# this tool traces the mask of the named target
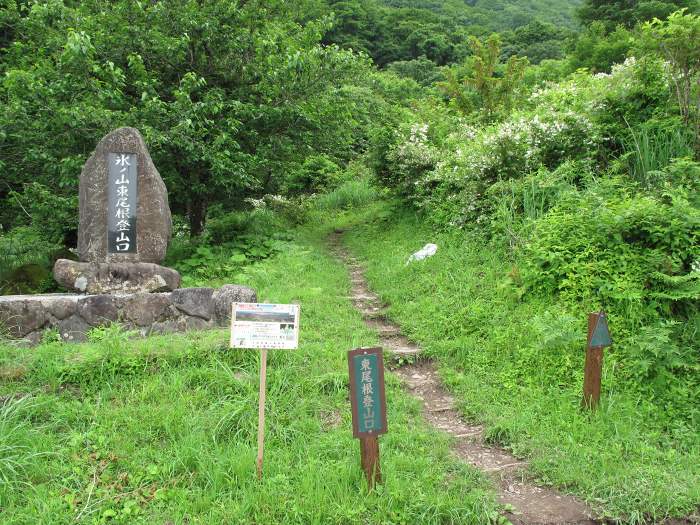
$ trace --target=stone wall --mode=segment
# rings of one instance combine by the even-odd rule
[[[0,296],[0,328],[12,338],[25,340],[33,344],[39,343],[45,330],[56,329],[64,341],[83,341],[87,331],[94,327],[107,325],[113,322],[120,322],[128,329],[136,330],[142,335],[157,334],[195,329],[203,329],[219,326],[227,326],[230,320],[232,302],[257,302],[257,297],[254,289],[236,285],[226,285],[220,288],[184,288],[165,293],[140,293],[116,295],[49,294],[43,295]]]

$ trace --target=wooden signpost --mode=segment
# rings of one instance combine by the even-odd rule
[[[376,483],[381,483],[381,472],[378,436],[387,432],[386,405],[384,381],[384,372],[383,353],[381,348],[360,348],[348,352],[348,356],[350,383],[350,393],[352,412],[353,436],[360,439],[361,465],[366,476],[369,488],[372,489]]]
[[[603,348],[611,345],[612,343],[607,322],[607,315],[603,312],[597,313],[590,313],[588,319],[588,333],[584,375],[582,407],[593,410],[598,406],[600,398],[603,355]]]
[[[300,307],[294,304],[278,304],[234,303],[232,307],[230,348],[261,349],[260,381],[259,388],[257,473],[258,479],[262,479],[264,443],[267,354],[267,349],[296,349],[298,345]]]

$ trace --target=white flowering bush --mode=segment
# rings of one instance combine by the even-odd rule
[[[645,118],[668,98],[668,66],[663,60],[651,58],[639,60],[632,57],[614,67],[610,73],[592,75],[582,70],[563,81],[545,83],[534,90],[506,120],[484,127],[475,127],[466,119],[426,118],[431,123],[415,122],[400,129],[387,156],[387,182],[424,211],[439,226],[460,227],[469,223],[479,225],[492,224],[495,207],[500,205],[493,197],[496,193],[490,190],[493,185],[503,181],[524,179],[534,174],[544,177],[556,172],[559,166],[580,167],[581,173],[572,177],[572,183],[577,186],[594,171],[600,171],[612,161],[625,153],[624,145],[629,142],[630,126]],[[441,121],[448,124],[449,131],[435,132]],[[542,180],[542,187],[548,187],[547,181]]]
[[[387,155],[388,173],[389,182],[395,187],[406,197],[412,197],[415,193],[415,186],[424,175],[434,169],[439,157],[439,151],[428,139],[429,125],[425,123],[414,123],[398,130],[394,147],[390,149]]]
[[[431,150],[431,161],[438,159],[433,170],[428,170],[429,164],[422,165],[423,173],[414,172],[414,189],[423,207],[438,212],[437,220],[456,225],[469,221],[482,222],[489,206],[481,200],[488,187],[500,180],[519,178],[536,171],[542,166],[553,169],[567,160],[590,159],[596,158],[598,145],[602,137],[594,121],[586,115],[569,110],[543,112],[523,112],[502,123],[477,131],[469,127],[455,132],[447,139],[437,155]]]

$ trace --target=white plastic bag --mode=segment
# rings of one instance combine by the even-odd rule
[[[422,249],[416,252],[410,256],[406,264],[407,264],[413,261],[418,261],[423,260],[434,255],[437,252],[438,246],[435,244],[430,243],[425,245]]]

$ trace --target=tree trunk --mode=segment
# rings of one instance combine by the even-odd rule
[[[190,227],[190,236],[193,237],[199,236],[203,231],[206,222],[207,202],[203,197],[196,196],[189,202],[188,209],[188,215]]]

